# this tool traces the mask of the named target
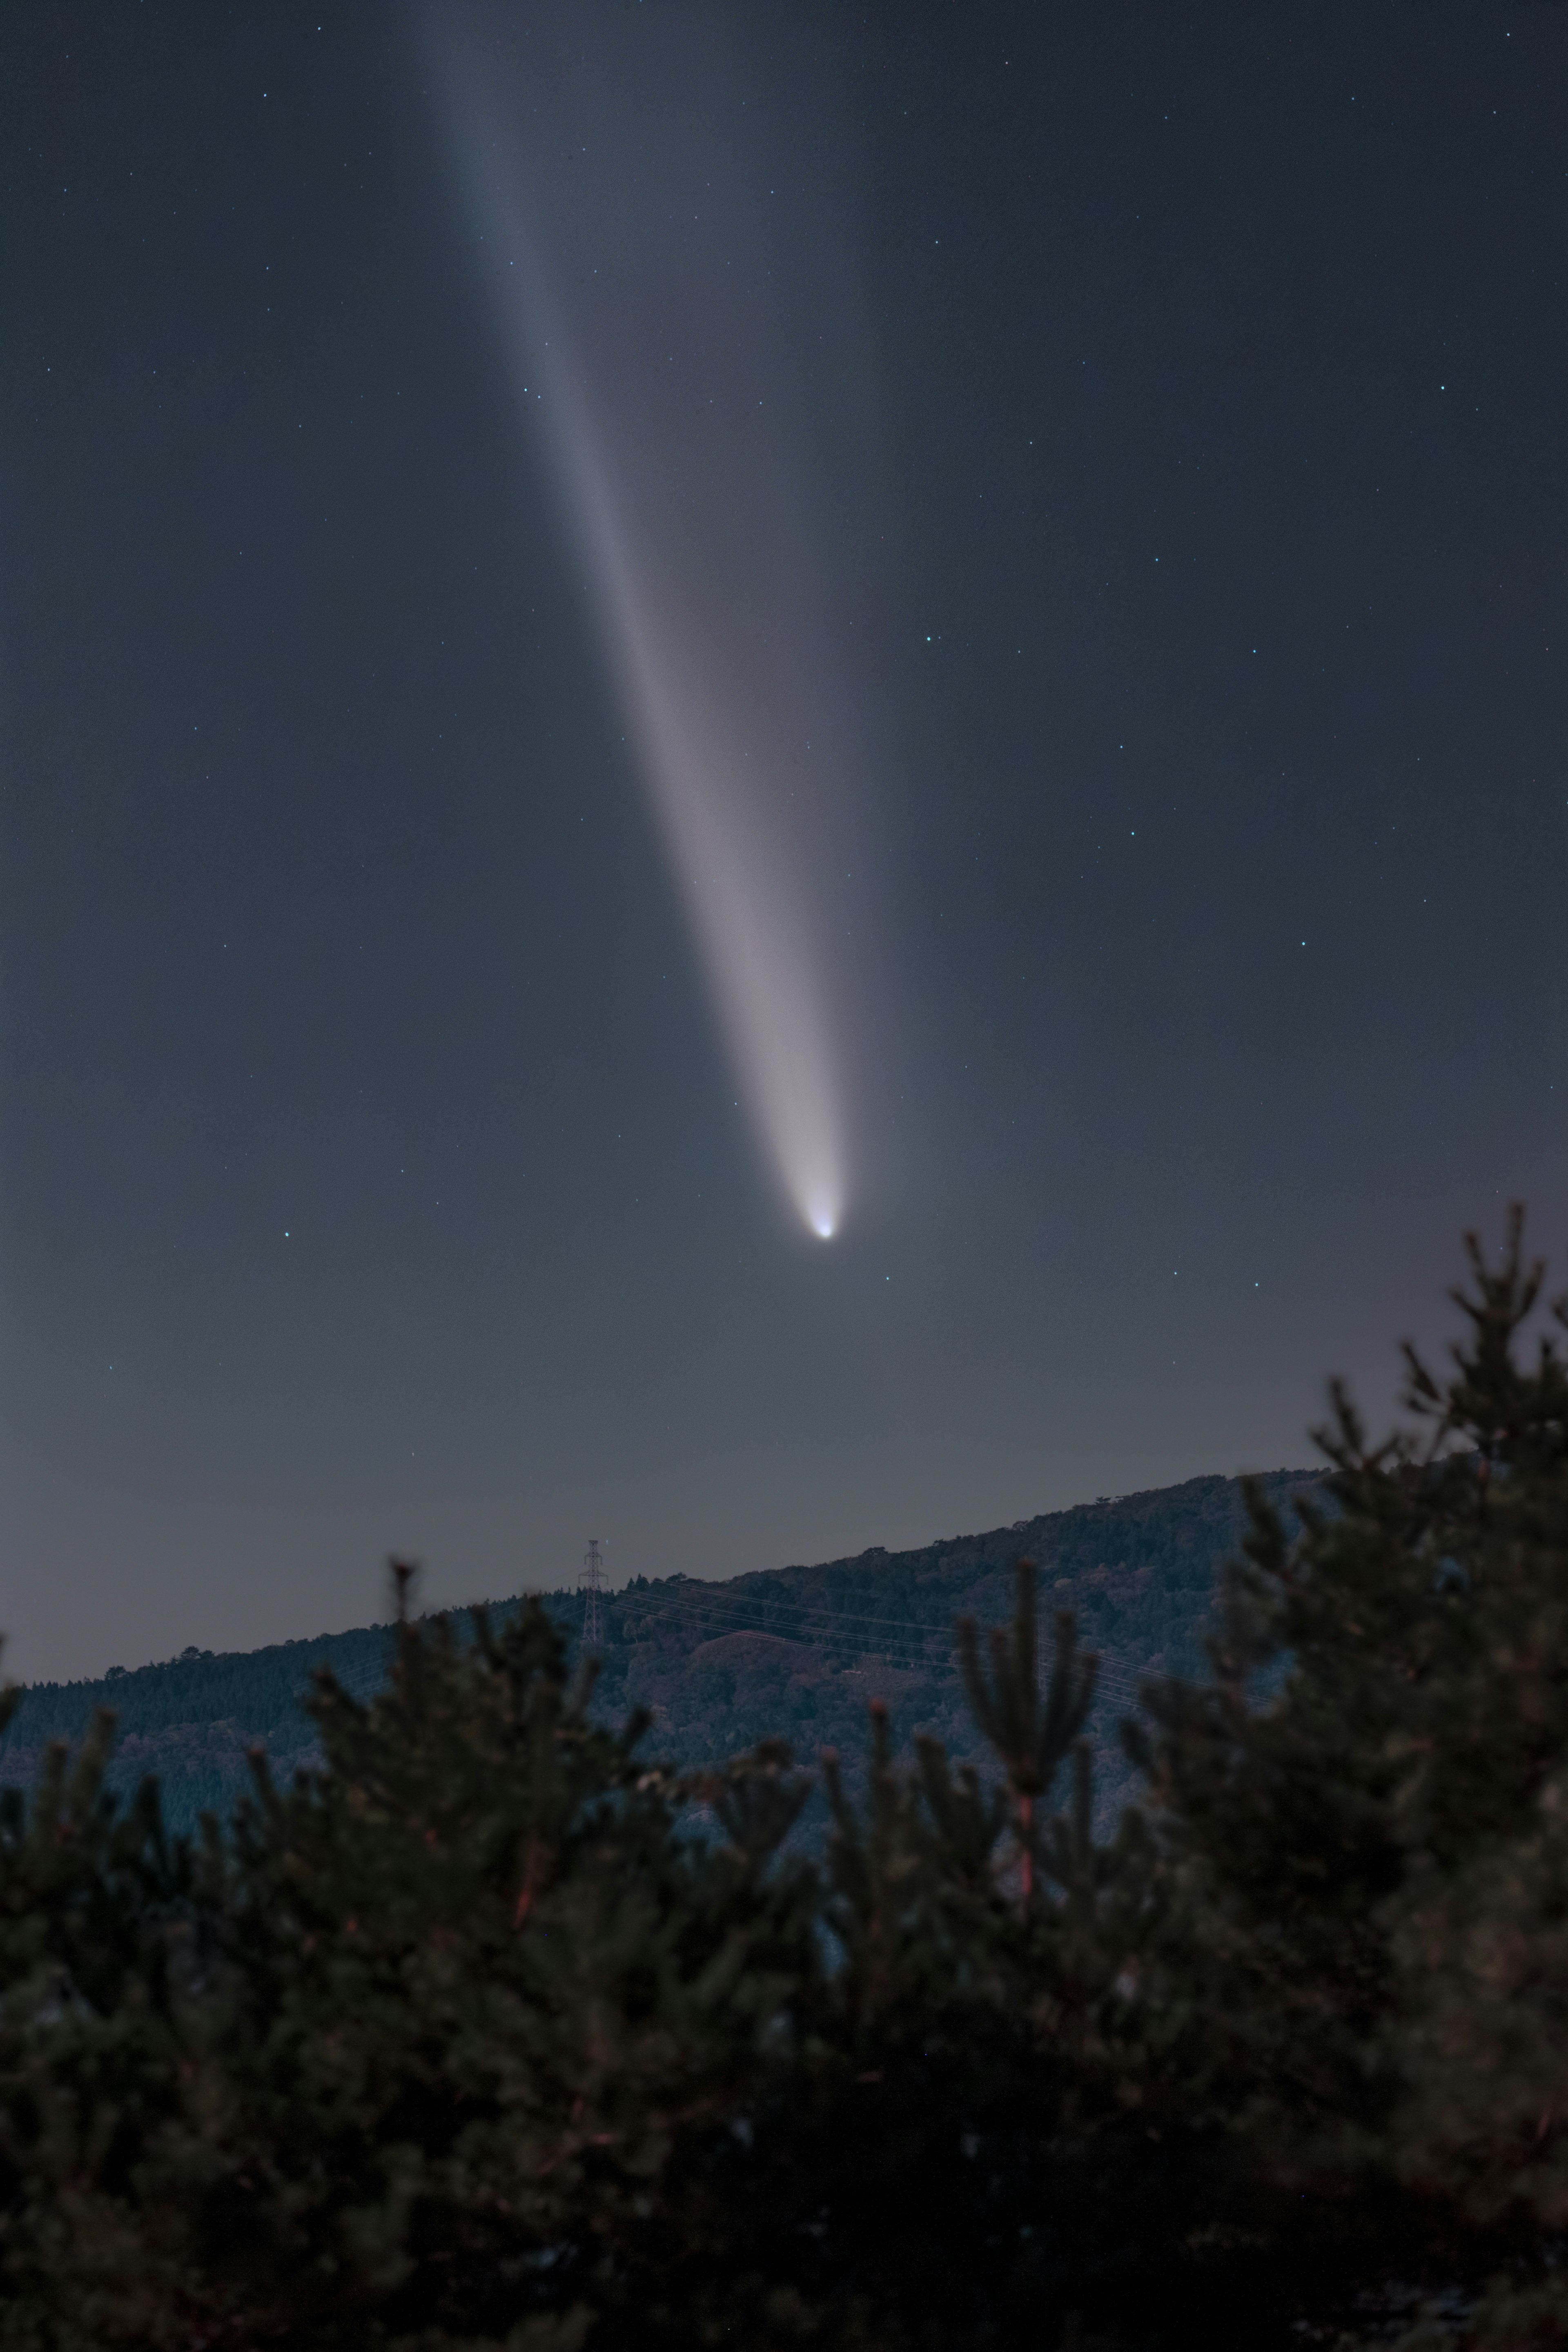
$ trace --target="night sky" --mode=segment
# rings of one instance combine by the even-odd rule
[[[1555,5],[742,6],[34,6],[0,17],[0,1621],[24,1678],[314,1633],[381,1614],[387,1551],[419,1555],[432,1603],[569,1582],[595,1535],[612,1575],[716,1574],[917,1542],[1199,1473],[1306,1463],[1331,1370],[1387,1412],[1401,1334],[1442,1335],[1460,1234],[1521,1196],[1560,1273],[1568,1235],[1568,768],[1564,749],[1568,10]]]

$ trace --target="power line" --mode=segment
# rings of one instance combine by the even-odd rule
[[[950,1643],[954,1634],[953,1620],[925,1621],[876,1617],[851,1612],[813,1609],[808,1604],[767,1601],[762,1609],[791,1619],[816,1619],[823,1631],[802,1631],[801,1640],[818,1646],[825,1640],[844,1643],[854,1638],[854,1629],[861,1627],[939,1639]],[[689,1616],[735,1623],[737,1630],[751,1630],[778,1638],[793,1638],[755,1620],[763,1612],[748,1603],[746,1596],[697,1591],[689,1585],[666,1605],[672,1613],[678,1611]],[[869,1652],[873,1645],[862,1642],[859,1647]]]
[[[824,1608],[788,1598],[738,1591],[689,1579],[677,1591],[651,1600],[641,1594],[636,1597],[655,1611],[706,1612],[733,1612],[750,1620],[763,1612],[798,1620],[814,1620],[833,1630],[863,1627],[922,1634],[952,1640],[954,1618],[935,1621],[893,1618]]]
[[[949,1648],[939,1658],[908,1642],[878,1645],[856,1635],[856,1626],[952,1641],[952,1626],[929,1621],[896,1620],[817,1610],[790,1603],[769,1603],[780,1612],[822,1620],[821,1630],[809,1628],[794,1638],[756,1622],[759,1612],[739,1596],[696,1592],[688,1585],[664,1605],[666,1612],[695,1622],[694,1631],[711,1626],[716,1633],[750,1632],[773,1639],[799,1639],[801,1646],[842,1657],[883,1656],[892,1665],[906,1661],[904,1671],[916,1666],[944,1680],[956,1679],[959,1671]],[[1154,1677],[1105,1661],[1101,1656],[1096,1692],[1129,1704],[1137,1702],[1143,1681]]]
[[[676,1593],[653,1602],[653,1609],[706,1611],[730,1610],[750,1618],[766,1610],[797,1619],[816,1619],[831,1628],[863,1626],[903,1632],[913,1632],[952,1639],[953,1620],[929,1621],[891,1618],[826,1609],[789,1599],[737,1593],[732,1596],[716,1588],[704,1588],[697,1580],[691,1580]]]

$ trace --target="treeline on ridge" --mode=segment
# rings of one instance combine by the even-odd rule
[[[640,1579],[606,1599],[595,1719],[616,1723],[632,1706],[646,1708],[660,1750],[684,1768],[716,1762],[770,1736],[856,1752],[868,1700],[888,1701],[905,1743],[918,1731],[943,1738],[956,1758],[985,1763],[953,1655],[952,1624],[962,1613],[992,1622],[1011,1611],[1013,1563],[1021,1551],[1038,1559],[1051,1604],[1070,1603],[1103,1663],[1091,1733],[1097,1748],[1099,1816],[1110,1822],[1134,1790],[1114,1727],[1145,1675],[1198,1672],[1218,1567],[1243,1535],[1247,1512],[1240,1481],[1212,1475],[900,1553],[878,1549],[852,1558],[717,1580]],[[225,1811],[247,1784],[249,1750],[260,1745],[281,1780],[319,1759],[317,1733],[304,1705],[319,1667],[361,1698],[384,1686],[397,1644],[386,1625],[236,1654],[199,1653],[91,1682],[29,1685],[0,1742],[0,1784],[31,1783],[50,1739],[81,1738],[99,1706],[113,1707],[119,1730],[108,1782],[128,1796],[150,1772],[159,1777],[168,1826],[193,1832],[203,1810]],[[1322,1471],[1270,1473],[1262,1487],[1293,1528],[1292,1494],[1321,1488]],[[582,1611],[572,1591],[539,1596],[576,1661]],[[499,1624],[520,1604],[509,1600],[490,1610]]]

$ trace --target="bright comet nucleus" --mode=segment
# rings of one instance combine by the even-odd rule
[[[844,869],[840,836],[852,774],[852,722],[829,643],[831,598],[810,525],[818,491],[806,456],[821,417],[822,385],[801,380],[799,339],[768,283],[801,278],[801,251],[832,256],[843,244],[827,224],[787,220],[705,15],[662,12],[654,33],[619,14],[473,7],[433,9],[423,20],[520,412],[544,441],[588,579],[622,709],[748,1110],[768,1160],[805,1226],[826,1241],[841,1228],[848,1195],[843,1097],[828,1001],[827,941],[845,929],[826,877]],[[701,203],[693,202],[691,156],[703,155]],[[825,320],[832,289],[803,288]]]

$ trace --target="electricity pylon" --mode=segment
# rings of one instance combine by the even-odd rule
[[[605,1589],[603,1569],[598,1539],[591,1539],[579,1579],[579,1591],[582,1594],[584,1606],[582,1640],[584,1650],[595,1652],[600,1648],[601,1635],[601,1597]]]

